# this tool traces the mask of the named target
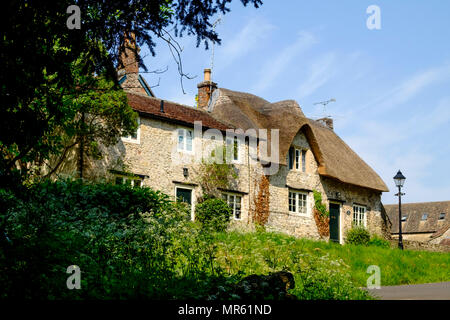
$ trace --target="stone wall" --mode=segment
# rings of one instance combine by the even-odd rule
[[[340,239],[342,244],[345,240],[345,233],[352,225],[354,203],[366,206],[366,224],[371,233],[383,234],[383,222],[380,192],[343,183],[319,175],[317,162],[303,133],[299,132],[292,145],[306,150],[306,172],[290,170],[285,165],[281,165],[277,173],[268,177],[269,181],[269,215],[266,227],[270,230],[283,232],[291,235],[316,239],[320,238],[313,215],[314,199],[312,189],[322,193],[324,203],[328,206],[330,202],[338,203],[340,207],[341,226]],[[141,117],[138,141],[121,140],[114,146],[107,149],[104,158],[90,162],[90,175],[92,179],[104,177],[111,180],[115,178],[109,170],[123,171],[144,176],[143,184],[166,193],[174,199],[176,186],[193,189],[193,207],[203,192],[199,184],[199,162],[203,152],[208,146],[211,151],[211,139],[202,136],[194,137],[192,153],[177,152],[177,129],[181,128],[193,130],[194,129],[155,119]],[[246,144],[240,146],[240,161],[234,164],[238,178],[230,187],[230,191],[234,191],[242,197],[242,220],[232,220],[231,228],[251,229],[252,215],[256,209],[255,204],[263,171],[260,163],[252,163],[249,158],[249,150]],[[303,215],[289,213],[288,200],[290,189],[307,191],[307,213]],[[183,168],[187,168],[189,173],[186,178],[183,173]]]
[[[271,213],[268,225],[269,229],[288,233],[295,236],[319,239],[320,237],[313,216],[314,199],[312,190],[318,190],[322,195],[323,201],[329,209],[330,201],[340,205],[340,242],[344,244],[346,232],[352,227],[353,219],[353,205],[358,204],[366,207],[366,226],[371,233],[385,237],[390,234],[387,230],[387,216],[382,212],[381,197],[381,192],[376,191],[339,182],[340,181],[319,176],[317,162],[303,133],[299,132],[293,141],[292,146],[306,150],[306,171],[288,170],[288,166],[281,166],[278,173],[270,177],[270,199]],[[290,213],[288,206],[288,196],[290,188],[294,190],[302,190],[308,192],[307,214],[301,216]]]
[[[446,245],[433,244],[433,243],[417,241],[407,240],[403,240],[403,243],[404,249],[413,250],[419,250],[437,252],[450,252],[450,246]],[[398,240],[393,239],[389,241],[391,242],[391,246],[395,248],[398,247]]]

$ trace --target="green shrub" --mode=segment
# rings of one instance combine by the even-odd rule
[[[375,246],[385,248],[390,248],[390,242],[376,235],[373,235],[368,243],[369,246]]]
[[[314,201],[315,203],[315,208],[319,211],[321,216],[324,217],[329,217],[329,212],[326,208],[326,205],[322,203],[322,196],[320,192],[315,190],[313,190]]]
[[[289,292],[296,295],[300,300],[368,300],[372,299],[368,293],[360,289],[353,284],[351,277],[351,273],[348,266],[340,259],[334,260],[327,255],[317,255],[304,253],[299,255],[298,262],[294,264],[296,287]]]
[[[346,242],[347,244],[360,245],[368,245],[368,244],[370,240],[370,233],[363,227],[354,227],[346,232]]]
[[[18,194],[5,190],[0,190],[0,204],[6,204],[0,210],[0,298],[53,299],[131,299],[140,298],[163,299],[206,297],[212,282],[220,279],[220,271],[213,263],[215,249],[210,240],[196,225],[189,221],[189,213],[185,208],[168,200],[168,196],[147,188],[135,188],[105,184],[82,184],[77,181],[46,182],[29,186],[27,192]],[[68,290],[66,286],[66,268],[71,265],[78,265],[81,270],[81,290]]]
[[[232,210],[224,200],[216,198],[208,198],[208,199],[196,205],[195,212],[196,220],[200,222],[203,227],[216,231],[222,231],[226,230],[232,214]]]

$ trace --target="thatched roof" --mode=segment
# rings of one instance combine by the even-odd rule
[[[402,203],[402,216],[407,216],[406,220],[402,225],[402,233],[434,233],[434,237],[441,235],[450,227],[450,201],[444,201],[440,202],[433,202],[411,203]],[[393,205],[384,205],[387,214],[392,223],[391,232],[397,234],[399,229],[398,203]],[[445,213],[445,220],[439,220],[439,216],[441,213]],[[427,220],[422,220],[423,214],[428,214]]]
[[[238,128],[245,130],[252,129],[279,129],[280,142],[279,147],[279,163],[285,166],[288,151],[294,138],[300,130],[304,133],[319,164],[319,174],[347,183],[380,191],[388,191],[387,187],[378,174],[359,157],[343,140],[338,137],[334,131],[316,121],[306,118],[297,102],[293,100],[289,100],[273,103],[251,94],[220,88],[213,92],[210,105],[208,110],[214,118]]]

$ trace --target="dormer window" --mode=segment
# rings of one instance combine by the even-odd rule
[[[446,213],[440,213],[439,218],[439,220],[444,220],[446,215]]]
[[[426,213],[425,212],[422,216],[421,221],[426,221],[428,217],[428,214]]]
[[[402,222],[406,222],[408,216],[407,215],[403,215],[401,219]]]
[[[288,158],[289,169],[304,172],[306,172],[306,150],[298,148],[291,147],[289,151]]]

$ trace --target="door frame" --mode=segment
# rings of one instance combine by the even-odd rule
[[[339,226],[339,244],[343,244],[343,237],[342,233],[343,229],[342,218],[342,207],[343,209],[342,203],[335,201],[330,200],[329,203],[329,212],[330,210],[330,206],[331,204],[339,206],[339,222],[338,220]]]
[[[195,219],[194,208],[195,210],[195,186],[177,183],[177,184],[174,185],[174,196],[176,201],[177,199],[177,189],[182,189],[191,190],[191,220],[194,221]]]

